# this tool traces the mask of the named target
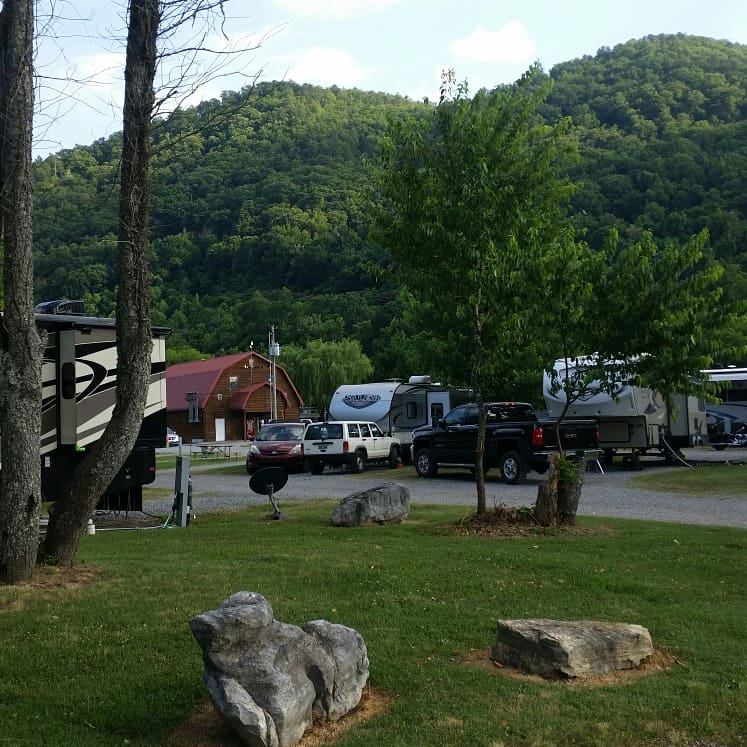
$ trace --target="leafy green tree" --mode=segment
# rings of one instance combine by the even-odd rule
[[[563,364],[558,370],[549,365],[552,392],[559,393],[563,406],[559,423],[574,403],[603,392],[615,397],[621,381],[634,381],[640,386],[653,389],[662,395],[670,408],[674,408],[674,396],[683,393],[711,399],[717,386],[702,379],[701,370],[713,367],[718,359],[738,359],[746,354],[745,340],[736,333],[744,328],[747,301],[722,303],[723,266],[711,258],[706,250],[708,234],[705,230],[682,246],[673,241],[657,242],[647,231],[637,243],[625,244],[613,230],[604,251],[597,254],[580,245],[565,253],[567,264],[553,272],[557,279],[549,305],[556,311],[554,325]],[[584,471],[579,464],[575,501],[559,502],[560,493],[540,489],[535,513],[543,524],[573,522]]]
[[[428,316],[421,319],[424,329],[440,342],[454,382],[470,384],[481,414],[476,458],[477,514],[486,512],[483,463],[486,420],[483,395],[514,376],[515,364],[534,330],[533,322],[546,294],[538,286],[543,249],[548,246],[564,246],[554,240],[563,225],[571,186],[558,172],[564,156],[571,152],[567,120],[547,126],[537,113],[552,84],[535,66],[516,83],[489,93],[483,90],[470,99],[466,83],[456,84],[453,72],[444,76],[440,103],[427,119],[391,120],[376,178],[383,206],[378,216],[377,229],[381,240],[391,252],[399,278],[427,308]]]
[[[715,391],[699,376],[701,370],[712,367],[718,360],[742,358],[745,354],[745,339],[736,339],[735,330],[744,328],[747,299],[727,303],[723,301],[723,266],[707,252],[708,232],[704,230],[683,244],[673,240],[656,241],[648,231],[636,243],[624,244],[613,232],[606,253],[606,272],[597,286],[597,296],[604,301],[604,313],[598,314],[599,325],[596,330],[598,343],[594,348],[602,359],[627,361],[632,373],[643,385],[658,390],[670,403],[674,394],[683,393],[707,396]]]
[[[338,342],[324,342],[320,340],[312,340],[302,348],[288,346],[283,349],[282,362],[302,396],[306,405],[319,411],[322,417],[326,416],[329,403],[334,392],[340,385],[366,382],[372,374],[373,368],[368,357],[364,355],[358,342],[351,340],[345,340]]]

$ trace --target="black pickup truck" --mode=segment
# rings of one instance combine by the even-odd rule
[[[542,474],[548,470],[550,453],[557,450],[557,419],[539,419],[531,403],[491,402],[485,404],[487,421],[484,457],[484,469],[499,468],[505,483],[518,484],[531,469]],[[433,426],[423,426],[413,432],[412,454],[418,475],[422,477],[436,476],[439,466],[474,468],[478,428],[478,407],[474,404],[466,404],[453,409]],[[596,458],[600,454],[598,425],[595,419],[568,418],[561,421],[559,428],[562,446],[567,455]]]

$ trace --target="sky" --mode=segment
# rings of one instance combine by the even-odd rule
[[[214,33],[207,41],[210,48],[234,54],[220,56],[224,67],[211,73],[203,61],[204,86],[179,102],[185,106],[219,96],[224,91],[236,91],[253,81],[290,80],[300,83],[379,91],[437,101],[442,70],[453,69],[458,80],[467,80],[471,91],[517,80],[535,61],[548,71],[557,63],[596,54],[597,50],[649,35],[681,33],[710,37],[747,45],[747,2],[743,0],[563,0],[302,0],[227,0],[223,34]],[[34,155],[43,157],[64,148],[90,144],[121,129],[126,0],[39,0],[35,65],[37,76]],[[173,76],[175,68],[164,63],[160,71],[163,80]],[[178,41],[193,42],[199,29]]]

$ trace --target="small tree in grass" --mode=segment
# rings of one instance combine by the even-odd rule
[[[454,384],[471,385],[480,414],[475,464],[478,515],[487,511],[483,463],[486,427],[484,395],[499,390],[503,381],[514,377],[513,368],[535,331],[538,307],[543,301],[541,261],[544,252],[564,248],[555,238],[565,222],[565,208],[571,189],[557,169],[571,149],[566,120],[547,126],[537,112],[549,91],[551,82],[536,66],[513,85],[469,97],[466,83],[457,84],[452,72],[444,76],[440,102],[425,119],[390,122],[377,175],[381,204],[377,222],[378,237],[390,249],[397,277],[430,312],[421,320],[425,330],[440,340],[445,359],[440,362]]]
[[[559,273],[554,300],[562,305],[555,316],[558,348],[561,352],[561,366],[548,366],[551,392],[562,400],[561,423],[575,403],[603,393],[615,398],[622,384],[632,383],[658,391],[672,410],[676,394],[687,394],[707,398],[714,396],[715,384],[704,381],[699,372],[712,366],[717,358],[737,359],[744,355],[744,345],[734,346],[735,330],[744,324],[745,302],[726,305],[721,300],[723,267],[709,256],[706,250],[708,235],[705,230],[682,246],[672,241],[658,242],[646,232],[639,241],[624,246],[613,231],[603,252],[596,255],[579,246],[576,254],[581,272]],[[541,487],[534,510],[542,524],[573,523],[584,473],[582,462],[569,466],[562,460],[551,468],[551,480],[567,478],[575,484],[570,493]]]

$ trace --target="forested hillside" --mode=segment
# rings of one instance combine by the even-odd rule
[[[411,375],[396,278],[386,275],[387,255],[369,236],[371,214],[365,158],[374,158],[389,116],[425,115],[429,105],[385,94],[281,83],[265,83],[176,114],[156,126],[152,250],[155,320],[176,330],[170,342],[172,360],[248,349],[251,340],[260,351],[271,323],[281,344],[356,338],[373,361],[377,378]],[[581,153],[572,177],[581,185],[572,202],[578,226],[591,246],[599,246],[611,226],[626,237],[650,228],[656,236],[682,240],[707,227],[715,254],[729,264],[728,292],[743,297],[747,294],[747,47],[698,37],[660,36],[635,41],[557,66],[548,72],[556,83],[545,108],[546,117],[571,116]],[[113,313],[117,185],[119,138],[115,136],[37,161],[35,204],[37,298],[83,297],[95,314]]]
[[[730,267],[728,280],[731,294],[747,297],[744,274],[747,263],[747,47],[705,38],[680,35],[650,37],[600,51],[595,56],[560,64],[550,72],[556,83],[547,108],[547,117],[571,116],[579,138],[582,158],[573,176],[582,186],[573,203],[578,223],[592,247],[601,245],[610,226],[634,237],[646,228],[659,237],[671,237],[682,241],[708,227],[715,254]]]

